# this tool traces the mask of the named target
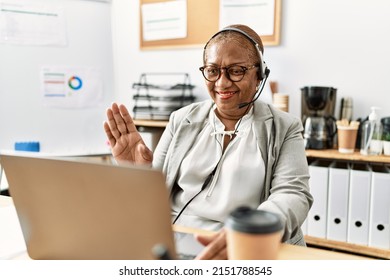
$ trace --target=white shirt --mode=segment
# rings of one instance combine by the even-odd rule
[[[225,127],[216,115],[215,108],[211,111],[204,127],[195,141],[193,146],[185,157],[180,168],[177,182],[182,190],[175,196],[172,207],[174,214],[178,214],[187,202],[198,193],[209,174],[217,167],[214,178],[205,189],[191,202],[178,219],[176,223],[186,226],[215,230],[219,229],[223,224],[229,213],[237,207],[245,205],[255,208],[259,207],[260,195],[263,187],[265,174],[265,165],[258,146],[253,128],[253,107],[236,125],[237,135],[231,141],[223,154],[223,136],[234,132],[225,131]]]

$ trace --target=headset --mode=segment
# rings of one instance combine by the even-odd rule
[[[248,34],[240,29],[232,27],[227,27],[223,29],[214,34],[205,45],[204,47],[204,51],[205,51],[210,41],[214,38],[221,33],[228,31],[231,31],[239,33],[246,37],[246,38],[252,42],[256,49],[258,53],[258,55],[260,59],[260,64],[258,72],[258,77],[261,81],[262,80],[269,76],[270,71],[265,62],[263,59],[263,55],[260,48],[259,44]]]

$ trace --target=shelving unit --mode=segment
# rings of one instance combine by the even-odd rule
[[[305,240],[308,246],[314,246],[318,247],[347,252],[355,254],[369,256],[382,259],[390,259],[390,250],[388,250],[360,245],[337,241],[325,239],[309,236],[305,236]]]
[[[342,242],[305,235],[305,240],[308,245],[344,251],[347,252],[375,257],[377,258],[390,259],[390,250],[354,244],[346,242]],[[341,153],[336,149],[328,149],[326,150],[306,150],[306,155],[308,160],[313,159],[335,160],[340,161],[344,161],[352,163],[364,163],[384,165],[390,165],[390,156],[378,155],[379,156],[365,155],[361,155],[359,151],[349,154]]]
[[[134,119],[134,124],[137,126],[141,127],[156,128],[160,128],[164,129],[168,123],[168,121],[149,120],[144,120]]]
[[[337,149],[327,149],[325,150],[306,150],[306,156],[309,158],[325,159],[334,160],[340,160],[352,162],[362,162],[371,163],[390,164],[390,156],[378,155],[379,156],[365,155],[361,155],[359,151],[355,151],[354,153],[348,154],[344,153],[340,153]]]

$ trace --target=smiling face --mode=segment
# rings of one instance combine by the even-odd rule
[[[253,98],[256,92],[256,87],[260,81],[257,74],[258,67],[247,70],[242,80],[238,82],[233,82],[228,79],[223,68],[220,78],[214,82],[205,81],[210,96],[213,100],[217,107],[217,112],[220,117],[228,119],[239,119],[246,111],[248,107],[238,108],[239,104],[246,102],[250,102]],[[218,67],[228,67],[234,65],[249,67],[259,63],[256,54],[255,48],[251,42],[245,42],[246,38],[240,37],[236,40],[217,40],[210,42],[205,51],[205,65],[210,65]]]

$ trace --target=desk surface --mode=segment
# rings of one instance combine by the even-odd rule
[[[352,254],[337,252],[321,249],[305,247],[282,243],[278,259],[283,260],[361,260],[365,259],[367,260],[372,258],[358,256]],[[178,225],[174,225],[173,227],[175,231],[198,234],[202,234],[209,235],[214,233],[207,231],[203,230],[184,227]]]
[[[279,254],[279,260],[348,260],[371,259],[367,257],[362,257],[350,254],[330,251],[321,249],[290,245],[284,243],[280,245],[282,246]],[[180,232],[195,233],[209,234],[213,234],[212,232],[184,227],[174,225],[173,229]],[[5,196],[0,196],[0,208],[9,206],[13,205],[12,198]],[[11,259],[28,259],[27,251],[23,254],[19,254]]]

